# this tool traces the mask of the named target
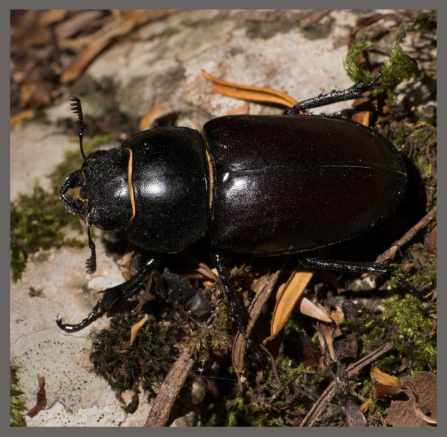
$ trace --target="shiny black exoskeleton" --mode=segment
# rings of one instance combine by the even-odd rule
[[[309,255],[312,251],[350,239],[367,231],[391,215],[404,194],[407,178],[406,169],[402,159],[391,143],[371,129],[341,118],[300,114],[306,109],[356,97],[377,85],[377,80],[367,84],[358,84],[346,90],[333,92],[304,101],[280,116],[226,116],[213,119],[205,124],[203,136],[197,131],[182,127],[158,127],[141,132],[115,149],[94,152],[85,158],[82,148],[83,123],[80,102],[75,99],[73,105],[79,117],[81,146],[84,162],[82,168],[69,175],[61,190],[61,196],[67,209],[84,217],[89,228],[94,225],[107,230],[124,230],[133,244],[153,254],[179,253],[204,236],[209,239],[222,285],[241,330],[244,326],[241,305],[225,274],[223,254],[231,252],[265,257],[286,254],[301,254],[300,259],[313,268],[358,272],[384,272],[383,266],[371,263],[353,263],[323,260]],[[150,274],[159,268],[156,258],[151,257],[135,277],[121,285],[105,291],[104,297],[85,320],[76,325],[64,324],[59,318],[58,325],[66,331],[77,331],[140,291]],[[167,288],[175,288],[181,296],[181,280],[170,276]],[[92,255],[88,262],[89,270],[95,270],[95,247],[88,233]],[[78,198],[68,197],[67,190],[80,187]],[[206,304],[199,298],[202,316]]]

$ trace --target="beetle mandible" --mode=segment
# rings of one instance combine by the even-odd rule
[[[245,115],[224,116],[212,119],[204,125],[203,134],[187,127],[157,127],[138,133],[115,149],[96,151],[85,157],[82,144],[84,125],[80,100],[74,97],[72,107],[78,116],[80,148],[84,161],[82,167],[69,175],[60,189],[60,195],[67,210],[83,217],[87,225],[91,256],[87,262],[88,271],[94,271],[96,267],[95,245],[91,237],[91,226],[97,226],[105,230],[124,230],[130,242],[138,247],[155,255],[147,258],[136,275],[122,284],[106,290],[89,315],[78,324],[68,324],[57,318],[58,327],[68,332],[80,330],[122,302],[135,296],[159,268],[161,255],[181,252],[203,237],[208,238],[222,287],[230,303],[230,311],[240,330],[244,330],[244,310],[237,294],[232,288],[225,270],[225,256],[231,252],[266,257],[288,254],[300,254],[300,260],[312,268],[356,272],[385,272],[384,266],[372,263],[325,260],[312,255],[312,251],[348,240],[366,232],[392,214],[405,192],[407,177],[404,161],[392,144],[372,129],[336,116],[305,114],[304,110],[355,98],[377,86],[380,80],[379,76],[371,82],[356,84],[346,90],[336,90],[305,100],[277,116]],[[159,296],[169,300],[169,289],[181,290],[182,281],[171,274],[163,287],[157,287]],[[199,313],[206,313],[207,302],[189,290],[184,300]],[[67,196],[67,190],[80,187],[79,198]]]

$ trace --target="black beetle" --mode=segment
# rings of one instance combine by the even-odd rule
[[[383,265],[324,260],[305,254],[356,237],[390,216],[403,196],[407,181],[407,173],[403,160],[392,144],[374,130],[336,116],[304,114],[306,109],[355,98],[376,86],[381,79],[377,78],[371,82],[357,84],[345,90],[335,91],[301,102],[281,116],[226,116],[209,120],[204,127],[204,137],[196,130],[183,127],[157,127],[141,132],[114,149],[94,152],[85,157],[82,145],[84,126],[79,99],[73,98],[73,109],[78,113],[80,146],[84,161],[81,169],[70,174],[61,188],[60,195],[67,209],[84,217],[88,227],[91,256],[87,263],[90,272],[96,268],[95,247],[90,234],[90,226],[95,225],[107,230],[124,229],[130,242],[144,250],[161,255],[181,252],[204,236],[209,239],[221,282],[240,330],[244,328],[243,309],[225,274],[223,255],[230,252],[266,257],[287,254],[301,254],[301,261],[314,268],[356,272],[385,272]],[[77,324],[65,324],[58,318],[58,327],[71,333],[83,328],[124,300],[132,298],[144,287],[150,275],[159,268],[159,256],[148,258],[137,274],[127,282],[107,290],[88,317]],[[205,312],[206,302],[190,292],[186,300],[199,307],[199,313]],[[171,273],[168,287],[180,290],[181,280],[175,280]],[[68,197],[67,190],[80,187],[79,198]],[[159,295],[167,297],[166,288],[158,287]]]

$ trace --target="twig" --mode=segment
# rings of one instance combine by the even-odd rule
[[[317,422],[327,404],[332,400],[336,392],[338,380],[334,380],[328,385],[319,398],[314,404],[300,424],[300,427],[313,426],[314,423]],[[385,344],[346,368],[344,377],[349,378],[353,377],[365,367],[370,364],[384,354],[391,350],[393,346],[390,342]]]
[[[382,263],[389,260],[393,259],[400,248],[411,240],[418,232],[426,227],[436,216],[437,211],[437,207],[435,206],[416,224],[398,240],[393,243],[390,248],[376,258],[376,263]]]
[[[194,363],[194,361],[188,348],[185,348],[177,360],[171,368],[169,372],[161,386],[159,391],[154,401],[146,421],[145,427],[157,427],[166,426],[169,419],[172,408],[177,397],[184,384],[191,369]]]
[[[46,407],[47,403],[45,387],[45,380],[44,376],[42,376],[38,375],[37,380],[38,378],[38,389],[36,397],[36,404],[26,413],[28,417],[33,417],[35,416],[42,410]]]

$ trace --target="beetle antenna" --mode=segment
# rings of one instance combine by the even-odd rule
[[[86,130],[86,126],[84,122],[82,109],[81,102],[79,98],[75,96],[73,96],[70,100],[71,110],[77,115],[78,119],[78,132],[80,147],[81,154],[83,158],[84,162],[86,158],[83,147],[83,136]]]
[[[96,270],[96,249],[95,244],[92,237],[91,226],[91,225],[87,223],[88,242],[91,253],[91,255],[86,261],[86,267],[87,273],[93,274]]]

